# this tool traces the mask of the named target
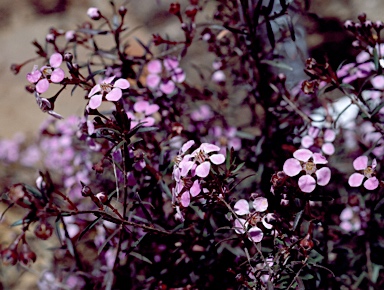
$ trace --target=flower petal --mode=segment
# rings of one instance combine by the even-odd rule
[[[293,154],[294,157],[299,160],[304,162],[308,161],[311,156],[312,158],[313,152],[307,149],[297,149]]]
[[[328,184],[330,180],[331,176],[331,171],[328,167],[324,167],[319,169],[315,173],[317,177],[317,184],[321,186],[324,186]]]
[[[93,87],[88,95],[88,97],[91,97],[95,94],[101,91],[101,87],[100,84],[98,84]]]
[[[118,101],[122,96],[122,92],[120,88],[114,88],[106,95],[106,99],[110,101]]]
[[[63,80],[65,76],[65,72],[60,68],[56,68],[52,73],[50,79],[51,81],[55,83],[59,83]]]
[[[205,161],[196,167],[196,175],[200,177],[204,178],[209,175],[210,170],[210,166],[211,166],[209,161]]]
[[[119,79],[114,83],[114,87],[116,87],[122,89],[128,89],[130,87],[130,83],[125,79],[121,78]]]
[[[192,197],[194,197],[198,195],[200,193],[201,189],[200,185],[198,180],[195,180],[191,188],[190,189],[190,193]]]
[[[165,58],[163,62],[164,66],[167,71],[171,71],[178,67],[179,65],[179,60],[178,62],[177,58],[173,57],[169,57]]]
[[[323,152],[328,155],[333,155],[335,151],[334,145],[331,143],[324,143],[321,149],[322,149]]]
[[[344,221],[351,220],[353,218],[354,214],[352,208],[348,206],[349,207],[344,208],[340,214],[340,220]]]
[[[200,147],[200,149],[201,149],[206,153],[210,153],[216,151],[220,151],[220,147],[217,146],[213,144],[207,143],[202,143]]]
[[[253,202],[253,206],[256,211],[259,212],[263,212],[267,210],[268,206],[268,200],[266,198],[262,197],[257,197]]]
[[[101,105],[102,101],[102,96],[101,94],[97,94],[92,96],[89,102],[89,106],[91,109],[95,109],[99,107]]]
[[[364,182],[364,187],[369,190],[373,190],[377,188],[379,186],[379,182],[377,178],[376,177],[372,177],[368,179]]]
[[[39,93],[43,93],[47,91],[49,87],[49,82],[48,80],[44,78],[45,79],[41,79],[36,85],[36,91]]]
[[[308,136],[304,136],[301,141],[301,145],[305,148],[308,148],[314,144],[314,139],[310,136],[306,135]]]
[[[152,74],[157,74],[161,72],[162,70],[162,65],[160,60],[151,60],[147,65],[148,72]]]
[[[234,229],[237,234],[243,234],[245,233],[245,229],[243,229],[247,227],[247,223],[245,219],[241,219],[241,218],[239,219],[235,219],[234,224]]]
[[[150,115],[158,111],[159,110],[159,106],[156,104],[150,104],[152,105],[148,105],[146,108],[145,112],[143,112],[147,115]]]
[[[180,201],[182,206],[184,207],[188,207],[190,203],[190,193],[187,191],[185,191],[181,196]]]
[[[222,164],[225,160],[225,158],[223,154],[213,154],[213,155],[209,157],[210,161],[215,164],[217,165]]]
[[[327,164],[328,162],[326,158],[322,154],[318,153],[313,153],[313,160],[315,164]]]
[[[283,166],[283,171],[289,176],[295,176],[300,173],[300,172],[302,169],[302,167],[300,163],[297,159],[293,158],[290,158],[286,160]]]
[[[180,162],[179,167],[181,170],[181,176],[183,176],[183,177],[187,175],[190,169],[193,167],[194,163],[193,161],[186,161],[182,160],[184,161]]]
[[[179,68],[175,68],[175,71],[174,69],[173,74],[171,78],[175,83],[180,83],[184,82],[185,78],[186,80],[186,75],[183,70],[184,69]]]
[[[359,173],[353,173],[349,178],[348,180],[348,184],[352,187],[359,187],[361,185],[364,178],[364,175],[363,175]]]
[[[248,201],[244,199],[239,199],[234,206],[234,210],[237,215],[243,215],[248,214],[250,213],[249,209],[249,205]]]
[[[37,66],[34,66],[34,68],[32,72],[27,74],[27,80],[31,83],[35,83],[39,80],[42,75],[42,74],[37,68]]]
[[[61,65],[63,58],[61,54],[59,53],[55,53],[51,55],[49,62],[51,67],[56,68],[57,68]]]
[[[145,111],[149,105],[148,101],[140,100],[136,102],[133,107],[135,111],[141,113],[145,112]]]
[[[160,76],[156,74],[149,74],[146,78],[146,83],[149,88],[156,88],[159,84],[161,80]]]
[[[300,177],[298,181],[298,184],[300,188],[303,192],[308,193],[312,192],[315,188],[316,186],[316,182],[315,180],[312,176],[308,175],[304,175]]]
[[[324,141],[327,142],[333,142],[335,140],[336,136],[336,135],[335,131],[330,129],[326,129],[324,133]]]
[[[355,170],[363,170],[367,168],[368,164],[368,157],[366,156],[359,156],[361,157],[357,157],[353,162],[353,166]]]
[[[260,242],[263,238],[263,233],[261,229],[256,226],[255,226],[250,229],[249,229],[248,233],[249,233],[251,240],[253,240],[255,242]]]
[[[155,119],[152,117],[145,117],[147,118],[143,118],[143,119],[139,121],[143,123],[143,126],[149,127],[154,125],[155,123]]]
[[[190,140],[185,143],[183,145],[181,149],[180,154],[183,154],[184,153],[192,147],[195,143],[195,141],[191,140]]]
[[[165,94],[171,94],[175,89],[175,83],[171,80],[166,81],[168,82],[164,82],[160,84],[160,90]]]

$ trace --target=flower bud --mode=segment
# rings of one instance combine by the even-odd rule
[[[380,30],[383,29],[384,25],[384,23],[381,21],[377,21],[374,23],[374,27],[376,30]]]
[[[73,58],[73,54],[69,52],[66,52],[64,55],[64,60],[67,62],[72,62]]]
[[[108,203],[108,196],[103,192],[99,192],[101,193],[96,194],[96,196],[100,201],[101,203],[106,204]]]
[[[364,13],[362,13],[359,15],[358,16],[359,21],[363,23],[364,22],[366,21],[366,14]]]
[[[171,3],[170,6],[169,11],[171,14],[178,15],[180,14],[180,4],[178,3]]]
[[[89,186],[84,185],[82,182],[80,183],[84,186],[83,187],[81,191],[82,196],[86,197],[92,195],[92,191]]]
[[[124,6],[120,6],[118,10],[118,12],[120,15],[120,16],[124,17],[127,12],[127,8]]]
[[[35,262],[36,260],[36,255],[25,242],[21,246],[21,250],[19,254],[19,260],[24,266],[28,266]]]
[[[363,25],[363,26],[367,28],[371,28],[373,26],[372,21],[368,20],[364,22]]]
[[[15,265],[18,261],[18,255],[16,249],[10,249],[8,248],[1,251],[1,256],[3,264],[7,266],[11,265]]]
[[[46,35],[46,42],[50,43],[54,43],[56,38],[54,34],[50,33]]]
[[[99,20],[101,18],[101,14],[98,8],[94,7],[90,7],[87,11],[87,15],[93,20]]]
[[[76,32],[74,30],[70,30],[65,33],[65,37],[68,42],[72,42],[76,40]]]
[[[36,237],[37,237],[43,240],[46,240],[52,236],[54,228],[53,227],[51,224],[44,220],[39,223],[35,229],[34,234],[35,232]]]
[[[350,20],[346,20],[344,23],[344,27],[349,30],[351,30],[355,28],[355,24],[354,22]]]

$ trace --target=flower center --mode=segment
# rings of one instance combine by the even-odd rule
[[[207,157],[205,153],[201,150],[200,150],[196,153],[195,160],[195,161],[199,163],[203,163]]]
[[[100,86],[102,91],[106,93],[108,93],[112,90],[113,86],[112,84],[106,83],[101,83]]]
[[[316,164],[312,161],[308,161],[303,164],[303,169],[306,173],[306,174],[310,175],[314,173],[315,171],[316,173]]]
[[[375,170],[370,166],[368,166],[364,171],[364,176],[368,178],[372,178],[370,177],[374,176]]]

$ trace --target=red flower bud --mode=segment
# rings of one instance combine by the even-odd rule
[[[52,236],[54,229],[52,225],[46,221],[44,220],[39,223],[35,229],[34,234],[35,232],[36,237],[37,237],[43,240],[47,240],[48,238]]]
[[[21,250],[19,254],[19,260],[23,265],[28,266],[36,261],[36,254],[32,251],[28,245],[24,243],[24,244],[21,245]]]
[[[3,264],[7,266],[11,265],[15,265],[18,261],[18,255],[16,249],[12,249],[6,248],[8,249],[4,249],[1,253],[2,260]]]

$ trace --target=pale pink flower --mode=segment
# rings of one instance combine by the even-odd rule
[[[101,83],[94,86],[91,90],[88,96],[90,98],[89,105],[90,109],[96,109],[101,105],[103,97],[109,101],[119,101],[122,96],[122,89],[128,89],[130,86],[129,82],[125,79],[121,78],[117,80],[112,85],[112,83],[116,76],[111,76],[102,81]]]
[[[262,197],[257,197],[252,203],[254,210],[252,213],[250,210],[250,206],[248,201],[244,199],[238,200],[234,206],[234,210],[237,216],[245,216],[245,218],[236,218],[234,221],[234,228],[235,232],[239,234],[243,234],[247,231],[250,236],[250,240],[256,242],[260,242],[263,238],[264,235],[263,232],[256,224],[261,221],[265,228],[270,229],[273,227],[269,222],[273,219],[273,214],[266,214],[262,216],[262,213],[266,211],[268,207],[268,202],[266,198]]]
[[[152,117],[153,113],[154,114],[159,110],[159,106],[156,104],[150,104],[148,101],[140,100],[135,103],[133,107],[135,113],[127,112],[127,116],[131,119],[131,128],[135,127],[138,123],[143,123],[143,126],[153,126],[155,123],[155,118]]]
[[[64,79],[65,75],[64,71],[59,67],[62,63],[63,58],[60,53],[55,53],[50,56],[49,62],[50,66],[43,66],[39,71],[37,66],[35,65],[31,73],[27,73],[27,80],[32,83],[36,85],[36,91],[41,94],[47,91],[49,87],[50,82],[56,83],[60,83]]]
[[[327,129],[321,130],[320,128],[316,127],[310,127],[308,130],[308,135],[304,136],[301,141],[301,143],[302,147],[307,148],[307,149],[312,147],[321,148],[322,152],[328,155],[332,155],[335,151],[335,149],[332,143],[335,139],[336,135],[335,131],[331,129]]]
[[[368,157],[366,156],[362,156],[358,157],[354,160],[353,165],[354,169],[361,172],[361,173],[356,172],[352,174],[349,178],[348,182],[351,187],[358,187],[363,184],[364,186],[367,190],[372,190],[376,189],[379,185],[379,180],[376,178],[375,173],[375,169],[377,165],[376,159],[373,159],[371,166],[368,166]],[[364,184],[363,183],[363,181],[366,177]]]
[[[283,166],[283,170],[287,175],[292,177],[297,175],[302,171],[305,173],[299,178],[298,183],[299,187],[303,192],[308,193],[312,192],[316,188],[316,183],[321,186],[325,186],[329,183],[331,176],[331,170],[327,167],[323,167],[318,170],[318,165],[323,165],[328,163],[325,157],[319,153],[314,153],[307,149],[300,149],[295,151],[293,155],[295,157],[286,160]]]
[[[341,219],[340,228],[347,232],[356,232],[360,230],[361,228],[361,221],[359,213],[361,209],[360,208],[356,206],[352,207],[348,206],[349,207],[344,208],[340,215],[340,221]]]

